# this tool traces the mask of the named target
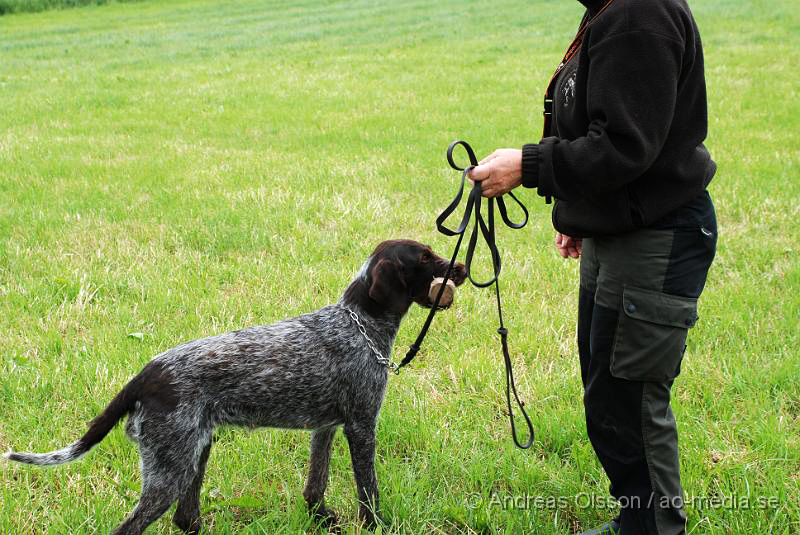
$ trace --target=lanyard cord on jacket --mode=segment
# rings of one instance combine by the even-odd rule
[[[470,219],[474,210],[475,222],[468,246],[465,261],[466,275],[475,287],[483,288],[494,284],[499,321],[498,335],[500,334],[505,366],[506,384],[506,398],[512,436],[515,445],[523,450],[529,448],[534,440],[534,430],[530,419],[518,394],[514,379],[511,359],[509,354],[507,338],[508,332],[503,322],[499,285],[499,276],[501,268],[501,260],[495,242],[494,203],[495,199],[503,222],[512,229],[519,229],[525,226],[528,220],[528,213],[526,208],[511,192],[507,193],[523,211],[524,217],[520,223],[515,223],[509,218],[502,196],[488,199],[488,217],[485,221],[481,213],[481,182],[475,181],[467,200],[465,211],[460,223],[456,229],[449,229],[444,223],[459,205],[469,173],[479,163],[470,145],[464,141],[454,141],[447,149],[447,159],[450,166],[454,169],[462,172],[460,188],[451,203],[441,212],[436,221],[438,231],[447,236],[459,236],[443,281],[420,333],[398,367],[397,371],[411,362],[418,352],[437,310],[453,268]],[[490,250],[494,275],[486,281],[476,281],[471,275],[471,266],[479,231]],[[511,401],[512,393],[527,426],[529,437],[525,444],[521,443],[517,435]],[[471,165],[464,168],[458,167],[453,158],[453,150],[460,145],[466,150]]]

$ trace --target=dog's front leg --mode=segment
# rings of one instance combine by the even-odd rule
[[[322,521],[324,525],[336,525],[338,521],[334,512],[326,507],[324,501],[324,495],[328,481],[328,472],[330,459],[331,446],[337,427],[331,426],[312,431],[311,447],[308,476],[303,494],[308,506],[310,514]]]
[[[380,519],[379,510],[379,502],[376,473],[374,468],[375,448],[375,421],[367,423],[355,422],[346,424],[344,430],[346,436],[348,440],[355,480],[358,488],[359,510],[359,517],[370,528],[376,527]]]

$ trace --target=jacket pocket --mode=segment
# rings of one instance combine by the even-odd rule
[[[678,376],[680,363],[686,347],[686,339],[689,328],[693,327],[697,320],[697,299],[626,286],[623,290],[622,309],[619,317],[610,364],[611,374],[618,378],[636,381],[659,382],[669,381]]]

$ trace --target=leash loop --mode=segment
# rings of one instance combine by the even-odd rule
[[[450,166],[454,169],[460,171],[467,171],[470,169],[459,167],[455,162],[453,156],[454,149],[458,146],[462,146],[467,153],[470,162],[470,166],[474,167],[478,165],[478,161],[473,150],[469,144],[461,139],[453,142],[448,146],[447,153],[447,159]]]
[[[420,333],[395,371],[397,373],[416,356],[428,331],[439,304],[452,271],[470,220],[474,211],[475,222],[468,244],[465,260],[466,276],[475,287],[483,288],[494,284],[497,304],[499,323],[498,333],[501,339],[506,375],[506,396],[512,436],[515,445],[522,449],[527,449],[533,444],[535,434],[531,421],[517,392],[507,340],[508,332],[503,323],[499,286],[499,277],[502,265],[500,255],[496,245],[495,232],[494,205],[496,199],[501,218],[505,225],[513,229],[522,229],[527,223],[530,215],[523,203],[512,193],[507,193],[523,211],[523,219],[519,222],[515,222],[508,217],[507,209],[502,197],[489,198],[487,202],[487,220],[481,213],[482,189],[480,181],[474,181],[468,196],[463,217],[455,229],[450,228],[444,223],[460,204],[469,174],[478,164],[474,151],[468,143],[462,140],[451,142],[447,150],[447,161],[452,168],[462,173],[460,186],[454,198],[436,219],[437,231],[447,236],[459,236],[443,281]],[[478,281],[472,276],[471,267],[479,233],[488,247],[491,255],[493,274],[488,280]],[[524,444],[518,438],[511,401],[512,393],[526,424],[528,432],[528,439]],[[467,154],[470,164],[462,168],[454,161],[453,152],[457,146],[463,147]]]

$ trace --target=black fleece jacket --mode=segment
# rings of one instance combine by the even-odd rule
[[[522,153],[522,179],[524,187],[537,187],[539,195],[556,197],[552,222],[559,231],[577,236],[610,234],[649,225],[701,194],[714,175],[716,166],[703,144],[707,131],[707,109],[702,46],[696,24],[685,0],[614,0],[587,27],[580,50],[563,69],[556,82],[550,132],[539,143],[524,145]],[[586,17],[592,17],[605,4],[606,0],[580,0],[588,9]]]

